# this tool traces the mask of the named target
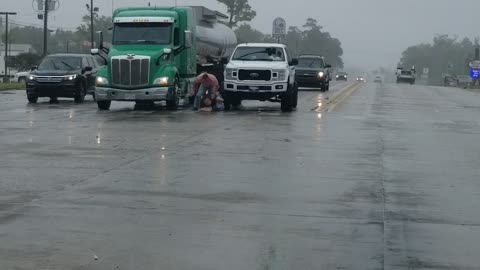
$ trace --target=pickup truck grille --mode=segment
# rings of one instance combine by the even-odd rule
[[[271,79],[271,75],[272,75],[270,70],[239,70],[239,72],[238,76],[239,80],[259,81],[270,81]]]
[[[134,88],[139,87],[148,86],[149,78],[150,57],[137,57],[139,56],[129,59],[126,57],[120,57],[112,58],[111,65],[112,81],[112,85],[121,87],[130,88]]]

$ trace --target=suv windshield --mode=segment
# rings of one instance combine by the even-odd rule
[[[285,61],[285,58],[283,49],[279,47],[238,47],[233,56],[232,60],[251,61]]]
[[[401,74],[404,75],[411,75],[411,71],[402,71]]]
[[[322,59],[316,58],[299,58],[298,60],[299,62],[297,66],[299,67],[308,68],[324,68],[324,64]]]
[[[81,57],[69,56],[47,56],[47,57],[43,59],[43,60],[38,67],[38,70],[77,70],[81,69],[81,65],[82,59]]]
[[[172,24],[168,23],[119,23],[115,24],[113,36],[113,44],[117,45],[126,44],[168,44],[171,42]]]

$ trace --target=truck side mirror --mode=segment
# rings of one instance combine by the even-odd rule
[[[289,65],[294,66],[298,65],[299,63],[298,59],[294,59],[296,58],[292,59],[290,63],[289,64]]]
[[[103,37],[103,33],[102,31],[98,31],[97,34],[98,38],[98,42],[97,47],[98,49],[102,49],[103,47],[103,41],[104,43]]]
[[[229,58],[228,57],[224,57],[223,59],[222,57],[221,63],[224,65],[228,64],[229,60]]]
[[[328,64],[327,63],[326,68],[332,68],[332,65]]]
[[[184,47],[187,48],[187,49],[192,47],[193,45],[193,36],[191,31],[187,30],[184,33]]]

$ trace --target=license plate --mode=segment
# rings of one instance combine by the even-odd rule
[[[124,97],[126,100],[135,100],[135,96],[136,98],[135,94],[125,94]]]

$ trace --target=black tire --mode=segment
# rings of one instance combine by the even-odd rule
[[[95,93],[92,93],[92,97],[94,101],[96,101],[96,97]]]
[[[99,109],[100,110],[102,111],[109,110],[111,105],[111,101],[107,100],[108,101],[97,101],[97,105]]]
[[[328,82],[325,87],[325,91],[329,91],[329,89],[330,83]]]
[[[241,99],[234,93],[229,93],[225,92],[224,95],[224,102],[225,110],[227,110],[227,111],[235,108],[241,105]]]
[[[169,110],[173,111],[178,109],[179,103],[179,99],[177,91],[178,87],[179,89],[178,83],[178,79],[177,79],[174,84],[175,89],[174,90],[174,99],[172,100],[166,100],[166,104],[167,110]]]
[[[86,95],[85,85],[82,83],[80,83],[78,87],[78,90],[76,94],[75,92],[74,101],[76,103],[83,103]]]
[[[294,91],[290,85],[289,85],[286,93],[282,96],[281,101],[281,111],[284,112],[291,112],[293,108],[293,101]]]
[[[298,84],[295,83],[294,91],[293,95],[292,106],[293,108],[297,108],[298,102]]]
[[[37,103],[38,99],[38,96],[31,94],[27,94],[27,98],[29,102],[29,103],[33,104]]]

